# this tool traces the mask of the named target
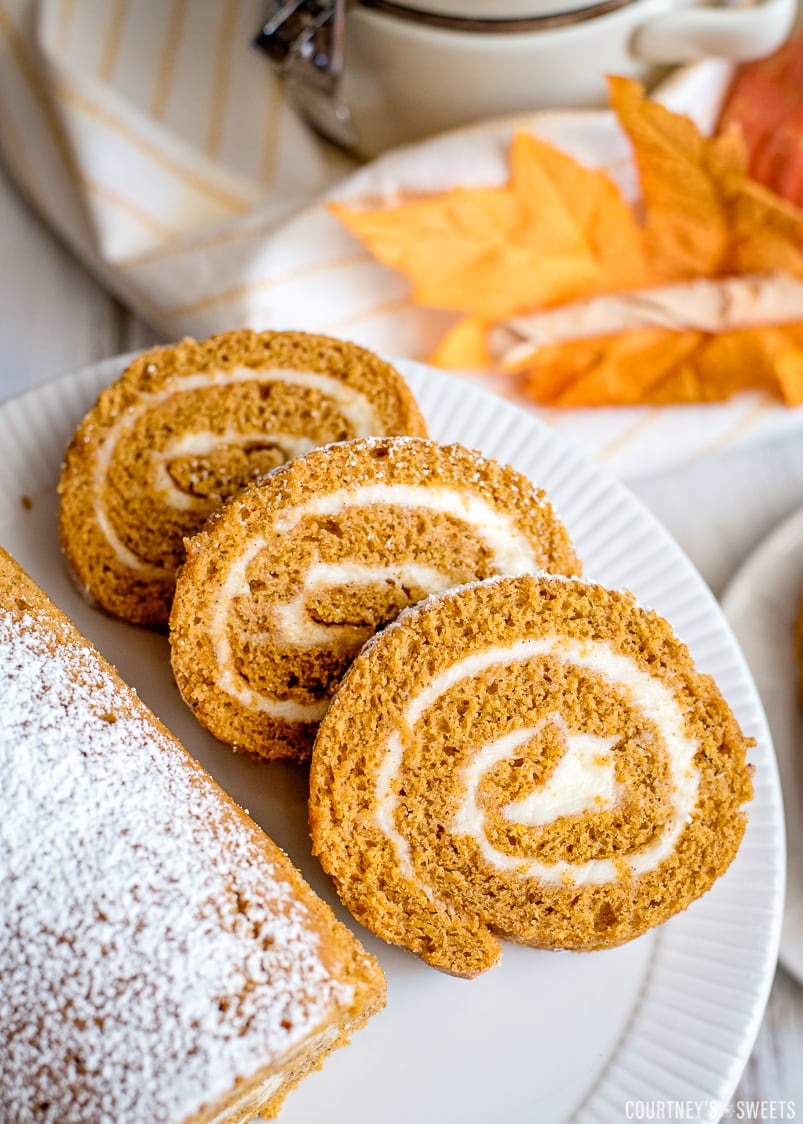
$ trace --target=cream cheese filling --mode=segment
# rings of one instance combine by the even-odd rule
[[[460,492],[450,488],[400,484],[368,484],[353,488],[343,488],[314,498],[307,503],[291,509],[276,519],[274,526],[281,533],[289,531],[304,518],[310,516],[334,516],[348,509],[384,504],[396,507],[419,508],[438,513],[450,515],[474,528],[490,551],[499,570],[509,576],[517,576],[532,571],[536,564],[533,548],[527,538],[518,530],[510,517],[497,511],[482,498],[472,493]]]
[[[253,1089],[234,1100],[211,1119],[208,1124],[227,1124],[239,1113],[252,1112],[258,1109],[268,1101],[282,1086],[284,1079],[284,1074],[280,1072],[268,1077],[257,1089]]]
[[[226,1124],[239,1114],[261,1110],[271,1098],[280,1090],[295,1059],[300,1051],[295,1049],[291,1058],[282,1070],[268,1077],[255,1089],[251,1089],[230,1103],[207,1124]],[[302,1047],[309,1051],[319,1051],[330,1045],[339,1035],[339,1027],[332,1024]]]
[[[283,643],[298,647],[309,647],[330,644],[343,637],[352,637],[372,632],[369,625],[319,624],[308,615],[307,604],[310,596],[346,586],[364,586],[392,584],[402,588],[411,587],[425,589],[429,593],[438,593],[448,589],[454,584],[448,575],[434,567],[413,562],[384,566],[371,566],[353,562],[343,562],[336,564],[314,563],[306,573],[302,587],[290,601],[275,608],[272,615],[276,626],[275,633]]]
[[[508,803],[501,811],[507,822],[529,826],[540,826],[552,823],[559,817],[604,810],[618,804],[621,787],[615,776],[613,749],[619,739],[615,736],[604,738],[589,734],[571,732],[560,715],[556,713],[534,727],[515,731],[484,746],[463,774],[467,784],[467,799],[461,809],[464,814],[471,805],[474,818],[465,817],[466,828],[475,831],[480,825],[482,813],[474,798],[483,775],[496,764],[516,756],[515,751],[541,732],[548,722],[560,730],[566,745],[566,751],[545,784],[519,800]]]
[[[151,459],[153,466],[153,487],[164,505],[177,510],[206,510],[211,506],[208,499],[190,494],[178,487],[169,472],[169,464],[177,458],[193,456],[200,457],[208,456],[222,447],[231,446],[247,449],[256,446],[272,445],[280,450],[286,461],[305,455],[317,447],[317,442],[307,437],[259,431],[227,431],[219,434],[207,429],[190,433],[185,433],[166,444],[162,450],[151,452]]]
[[[694,760],[699,744],[686,733],[683,712],[670,689],[606,642],[549,637],[519,641],[506,648],[494,647],[459,660],[410,700],[403,714],[403,722],[410,729],[448,689],[493,667],[503,668],[540,656],[549,656],[593,672],[627,696],[632,705],[663,732],[674,793],[674,814],[656,841],[642,851],[613,859],[596,859],[581,863],[559,862],[547,863],[504,854],[490,844],[484,829],[484,813],[475,800],[482,776],[499,761],[516,757],[522,744],[538,733],[542,724],[520,730],[478,748],[473,761],[459,774],[464,793],[450,828],[456,834],[474,838],[486,862],[496,869],[551,884],[601,884],[618,879],[617,863],[625,861],[635,876],[654,869],[668,856],[695,809],[699,785],[699,773]],[[611,807],[622,793],[613,770],[613,749],[617,739],[602,739],[569,729],[562,717],[550,715],[548,720],[559,724],[566,735],[567,751],[546,784],[521,801],[508,803],[503,813],[510,822],[531,826],[553,822],[562,815]],[[389,736],[375,782],[375,823],[392,844],[403,875],[416,881],[410,847],[396,827],[397,785],[403,762],[402,740],[396,730]]]
[[[304,704],[292,699],[281,700],[268,697],[252,688],[233,666],[231,647],[228,635],[227,618],[232,601],[248,590],[247,571],[250,564],[266,544],[264,538],[257,536],[252,538],[230,566],[219,595],[215,600],[210,619],[209,634],[213,646],[217,671],[217,684],[219,688],[251,710],[267,713],[277,718],[289,721],[312,722],[320,721],[328,707],[328,700]]]

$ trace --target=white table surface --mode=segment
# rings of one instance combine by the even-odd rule
[[[0,169],[0,400],[105,357],[154,342],[155,335],[102,290],[51,235],[21,199]],[[796,447],[802,436],[730,454],[638,481],[633,489],[669,528],[718,595],[749,552],[786,514],[803,504],[803,459]],[[753,1120],[803,1118],[803,988],[779,968],[755,1048],[734,1098],[732,1119]],[[755,501],[755,482],[759,478],[772,484],[773,502]]]

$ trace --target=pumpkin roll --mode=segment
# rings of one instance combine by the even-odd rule
[[[747,821],[741,806],[753,795],[746,739],[712,679],[696,671],[687,649],[660,615],[640,608],[632,595],[545,574],[490,580],[433,597],[407,612],[364,647],[347,673],[317,734],[311,765],[310,820],[315,851],[352,915],[376,934],[454,975],[471,977],[493,965],[500,955],[499,938],[548,949],[591,950],[623,944],[685,908],[723,874],[736,854]]]
[[[446,446],[416,438],[380,438],[347,442],[311,452],[244,490],[210,519],[205,529],[187,543],[187,559],[179,574],[169,629],[173,669],[181,693],[204,727],[236,749],[263,757],[308,758],[316,728],[345,670],[361,645],[400,611],[429,594],[488,576],[545,569],[569,575],[580,569],[567,533],[543,494],[525,476],[458,445]]]
[[[384,1004],[385,984],[379,966],[309,887],[284,854],[212,780],[33,581],[0,549],[0,763],[3,779],[0,825],[3,876],[0,975],[0,1120],[18,1124],[234,1124],[275,1115],[288,1092]]]
[[[188,338],[173,346],[152,349],[138,356],[116,382],[103,391],[79,426],[67,450],[60,486],[60,533],[64,552],[80,588],[104,610],[136,624],[166,625],[178,567],[184,556],[184,539],[198,531],[211,512],[246,483],[322,444],[371,435],[426,435],[426,425],[411,392],[398,372],[371,352],[343,341],[297,332],[260,332],[239,329],[199,342]]]

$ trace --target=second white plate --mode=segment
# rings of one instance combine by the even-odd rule
[[[722,599],[723,608],[748,661],[768,715],[779,764],[784,798],[788,853],[788,883],[780,950],[783,964],[803,983],[803,717],[798,688],[799,679],[794,649],[793,630],[803,588],[803,511],[802,507],[785,520],[750,556],[732,580]]]

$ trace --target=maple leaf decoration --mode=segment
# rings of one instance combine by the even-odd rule
[[[511,180],[503,187],[475,188],[459,187],[430,199],[378,210],[356,211],[335,203],[330,209],[383,263],[401,271],[412,281],[415,300],[422,304],[499,319],[528,308],[557,303],[622,285],[644,283],[646,276],[642,233],[632,211],[606,174],[583,167],[570,157],[526,132],[517,132],[510,152]]]
[[[610,78],[610,103],[631,143],[642,197],[633,207],[603,170],[591,168],[526,132],[516,132],[511,145],[509,182],[502,187],[456,188],[428,199],[376,210],[355,210],[335,203],[330,210],[382,262],[409,277],[417,303],[464,314],[441,342],[432,361],[451,368],[507,368],[524,392],[541,403],[575,406],[720,400],[748,387],[760,387],[794,404],[803,402],[803,287],[798,320],[713,331],[695,323],[660,326],[648,323],[633,329],[592,334],[498,352],[499,326],[529,332],[543,313],[569,305],[570,310],[608,294],[677,295],[678,286],[706,279],[745,279],[745,292],[768,277],[803,280],[803,213],[749,178],[742,138],[732,130],[712,139],[702,135],[692,121],[646,98],[640,84],[629,79]]]

